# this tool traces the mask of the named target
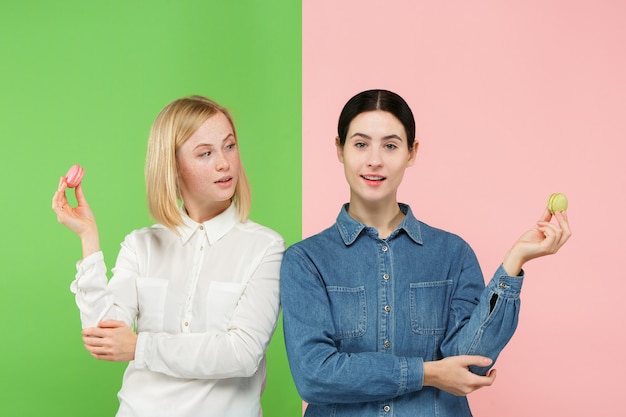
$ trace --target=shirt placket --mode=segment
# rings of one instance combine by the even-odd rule
[[[390,274],[389,268],[390,264],[390,250],[386,241],[382,241],[378,243],[379,275],[379,283],[378,306],[377,304],[380,325],[379,334],[378,351],[385,352],[391,352],[392,342],[389,331],[391,322],[391,316],[392,306],[389,298]]]
[[[181,322],[181,329],[182,333],[191,333],[191,325],[193,318],[193,302],[200,272],[202,268],[204,257],[204,252],[208,247],[208,242],[206,234],[204,231],[204,226],[200,225],[199,230],[200,233],[196,233],[193,262],[191,276],[187,283],[186,292],[185,290],[186,295]]]
[[[393,294],[392,287],[393,283],[391,279],[391,252],[387,241],[380,241],[378,245],[379,272],[378,283],[378,303],[377,305],[379,318],[378,322],[380,323],[379,333],[378,352],[393,353],[393,338],[391,332],[393,328],[393,301],[391,295]],[[388,400],[380,403],[379,415],[383,416],[387,416],[392,414],[393,401]]]

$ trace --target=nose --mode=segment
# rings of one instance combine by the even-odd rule
[[[370,147],[370,152],[368,156],[368,161],[367,165],[370,167],[378,167],[382,166],[382,160],[380,152],[376,147]]]
[[[230,162],[226,156],[223,152],[218,152],[216,155],[216,169],[219,171],[223,171],[228,170],[230,166]]]

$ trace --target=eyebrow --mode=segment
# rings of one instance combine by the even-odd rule
[[[361,137],[365,139],[372,140],[372,138],[368,135],[367,135],[363,133],[357,132],[350,136],[350,138],[359,137]],[[382,140],[386,140],[397,139],[403,141],[402,137],[399,136],[395,134],[393,134],[382,137]]]
[[[203,147],[208,147],[213,148],[214,146],[213,144],[205,143],[200,143],[193,148],[196,149]],[[235,135],[233,133],[229,133],[226,137],[222,139],[222,144],[228,140],[232,138],[232,139],[236,139]]]

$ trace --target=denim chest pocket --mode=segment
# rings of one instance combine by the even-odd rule
[[[424,335],[443,334],[446,329],[447,318],[448,314],[447,311],[449,303],[449,295],[452,284],[452,280],[442,280],[444,281],[410,283],[410,313],[411,327],[413,332]]]
[[[336,331],[335,336],[340,339],[353,338],[359,337],[365,335],[366,325],[366,303],[365,286],[353,287],[327,286],[326,288],[330,303],[330,307]]]

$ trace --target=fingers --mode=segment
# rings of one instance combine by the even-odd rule
[[[463,365],[467,367],[471,366],[484,367],[490,366],[494,362],[490,358],[482,356],[474,355],[466,355],[464,356],[460,356],[461,360],[463,361]]]
[[[77,202],[79,206],[87,206],[88,208],[88,204],[85,198],[84,193],[82,187],[82,182],[75,187],[75,193]]]
[[[566,212],[562,211],[554,212],[554,216],[557,220],[557,224],[543,221],[538,222],[537,229],[544,234],[545,238],[542,244],[548,253],[555,253],[565,244],[572,234],[569,224]]]
[[[572,234],[568,219],[567,212],[564,211],[560,212],[555,212],[555,216],[559,225],[563,232],[560,241],[560,245],[563,245],[569,238]]]
[[[137,336],[131,328],[123,321],[109,320],[105,320],[96,327],[85,328],[82,332],[82,339],[85,347],[94,358],[111,361],[129,361],[134,359]]]
[[[102,329],[107,328],[111,328],[128,327],[124,321],[110,320],[104,320],[98,324],[98,328]]]
[[[67,203],[67,199],[65,195],[65,190],[67,186],[65,182],[65,177],[60,177],[59,184],[57,190],[53,196],[52,201],[52,209],[59,214],[58,212],[62,210]]]
[[[96,327],[83,329],[82,334],[83,334],[82,339],[85,349],[95,358],[101,360],[113,360],[114,352],[114,345],[112,337],[112,331],[109,329],[103,329]]]

